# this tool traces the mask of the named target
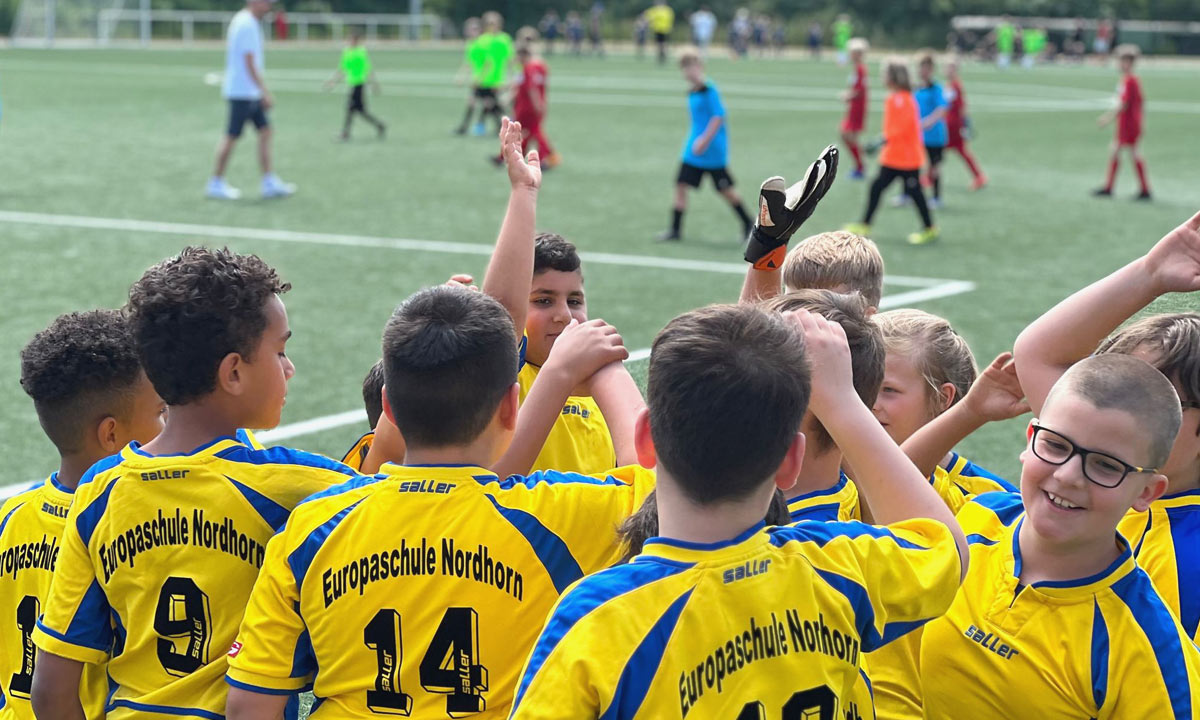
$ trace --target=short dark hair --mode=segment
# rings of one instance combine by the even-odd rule
[[[1144,431],[1150,457],[1145,459],[1136,458],[1133,462],[1145,462],[1152,467],[1160,467],[1167,461],[1182,422],[1182,415],[1178,394],[1163,374],[1148,363],[1134,356],[1114,353],[1091,356],[1071,366],[1053,387],[1046,400],[1047,405],[1060,395],[1076,394],[1098,409],[1113,409],[1125,412],[1135,419],[1138,427]]]
[[[240,255],[226,248],[217,250],[194,246],[149,268],[130,289],[128,311],[141,362],[154,388],[168,405],[182,405],[198,399],[215,390],[218,368],[227,354],[236,353],[248,358],[257,348],[268,322],[265,308],[269,299],[290,289],[290,284],[282,282],[275,270],[256,255]]]
[[[75,453],[83,449],[85,432],[105,416],[125,417],[132,407],[142,368],[126,316],[118,310],[94,310],[61,315],[32,339],[21,352],[21,386],[33,401],[42,428],[61,454]]]
[[[581,261],[575,245],[568,241],[559,234],[547,232],[538,234],[535,238],[534,251],[534,275],[550,270],[565,272],[573,272],[581,270]]]
[[[382,414],[382,392],[384,385],[383,361],[381,359],[372,366],[363,380],[362,390],[363,400],[371,430],[375,429]]]
[[[762,486],[781,464],[804,416],[810,393],[810,377],[803,339],[780,315],[745,305],[715,305],[686,313],[672,320],[658,335],[653,343],[648,374],[648,397],[650,428],[659,461],[693,502],[708,504],[744,498]]]
[[[509,314],[494,298],[462,287],[440,286],[418,291],[403,302],[388,321],[383,333],[383,363],[386,391],[398,429],[410,446],[440,447],[470,443],[484,431],[507,392],[517,380],[518,362],[515,331]]]
[[[886,350],[881,329],[867,314],[867,301],[857,292],[845,294],[823,289],[803,289],[789,292],[766,301],[763,306],[766,310],[780,313],[802,309],[818,314],[830,321],[839,323],[846,334],[851,353],[853,384],[856,392],[868,409],[874,405],[884,377]],[[835,448],[835,442],[818,420],[810,438],[820,452],[827,452]]]

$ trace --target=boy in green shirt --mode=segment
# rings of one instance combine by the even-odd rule
[[[350,44],[343,52],[339,68],[324,87],[328,90],[344,77],[350,90],[346,114],[340,139],[344,141],[348,140],[353,117],[356,112],[376,128],[379,139],[384,138],[386,131],[385,124],[370,114],[366,109],[364,87],[369,81],[377,95],[380,91],[380,86],[373,69],[366,49],[362,44],[362,31],[355,29],[350,33]]]

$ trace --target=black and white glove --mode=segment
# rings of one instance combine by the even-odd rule
[[[782,266],[790,238],[813,213],[817,205],[830,188],[836,176],[839,152],[836,146],[831,145],[824,149],[816,161],[809,166],[802,180],[787,188],[781,176],[769,177],[760,187],[760,206],[758,218],[748,238],[744,258],[758,269],[775,270]]]

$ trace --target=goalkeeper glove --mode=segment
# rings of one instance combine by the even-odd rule
[[[745,260],[761,270],[774,270],[781,267],[790,238],[811,215],[834,181],[838,163],[838,149],[830,144],[807,170],[802,180],[789,187],[785,186],[783,177],[775,176],[764,181],[760,189],[760,209],[758,218],[749,236],[744,256]]]

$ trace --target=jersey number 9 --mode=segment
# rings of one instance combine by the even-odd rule
[[[167,578],[160,592],[154,620],[154,630],[160,637],[157,642],[157,656],[164,670],[173,676],[183,677],[199,669],[209,662],[210,629],[212,624],[208,596],[200,590],[192,578],[172,576]],[[180,652],[176,641],[184,641],[184,650]]]

